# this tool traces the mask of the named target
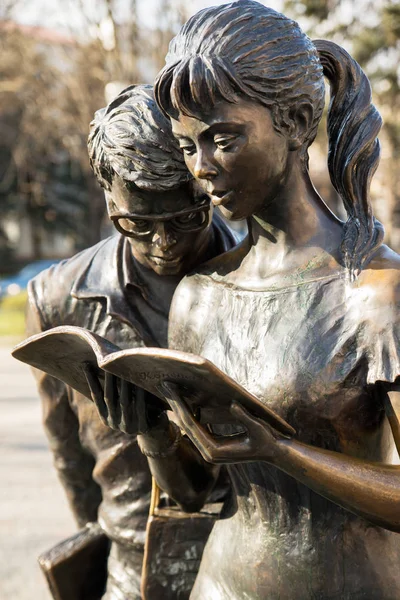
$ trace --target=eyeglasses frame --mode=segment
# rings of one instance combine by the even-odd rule
[[[211,208],[211,204],[203,204],[201,205],[182,210],[167,216],[154,215],[142,215],[133,213],[125,214],[120,214],[110,215],[110,218],[118,232],[127,237],[137,238],[142,239],[150,236],[154,234],[154,224],[151,230],[141,233],[129,232],[122,227],[119,223],[119,220],[124,219],[151,221],[155,223],[160,221],[162,222],[175,221],[173,220],[187,214],[204,212],[206,218],[202,224],[192,228],[188,228],[180,227],[171,223],[173,229],[180,232],[186,232],[188,233],[202,230],[207,227],[209,220],[207,217]]]

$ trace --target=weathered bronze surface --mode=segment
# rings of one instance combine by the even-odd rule
[[[285,436],[292,437],[296,431],[269,408],[214,365],[202,357],[180,351],[158,348],[138,348],[122,350],[107,340],[82,328],[74,326],[59,326],[29,338],[15,347],[12,353],[14,357],[62,381],[87,398],[95,396],[96,386],[104,399],[103,388],[108,374],[114,375],[118,382],[128,382],[149,392],[153,406],[163,410],[169,409],[169,403],[165,401],[171,394],[175,395],[175,386],[184,387],[187,400],[193,413],[198,413],[198,419],[204,423],[238,423],[230,409],[232,402],[237,402],[252,412],[253,416],[260,417]],[[134,404],[133,398],[128,398],[129,404]]]
[[[227,463],[234,496],[210,535],[191,600],[342,599],[392,600],[400,597],[400,467],[392,463],[395,450],[400,445],[397,407],[400,401],[399,318],[399,256],[382,243],[383,229],[372,214],[368,187],[378,161],[380,116],[372,104],[369,82],[356,62],[341,47],[326,41],[311,42],[293,21],[256,2],[247,0],[207,9],[191,17],[171,43],[165,66],[156,80],[156,99],[169,117],[190,171],[228,219],[247,218],[250,233],[241,246],[206,264],[181,282],[174,296],[170,318],[169,347],[205,356],[296,428],[296,436],[288,440],[234,402],[231,409],[246,430],[235,437],[221,424],[208,430],[195,419],[179,387],[173,390],[176,416],[195,446],[206,463]],[[328,118],[329,150],[328,163],[332,182],[341,196],[348,215],[346,223],[334,217],[314,188],[308,174],[308,148],[315,136],[324,105],[324,75],[331,86],[331,101]],[[158,460],[158,481],[176,500],[199,487],[186,461],[181,468],[187,475],[187,491],[176,485],[177,454],[172,475],[171,465]]]
[[[218,391],[196,390],[196,401],[209,409],[205,428],[189,390],[176,380],[163,388],[185,435],[139,388],[132,403],[132,388],[106,373],[102,388],[94,371],[86,372],[94,404],[48,376],[39,375],[47,428],[60,473],[80,523],[97,518],[113,542],[107,598],[139,598],[139,575],[150,484],[147,461],[159,485],[187,511],[197,511],[208,500],[222,465],[226,463],[233,491],[209,538],[190,600],[329,600],[392,600],[400,598],[400,469],[397,462],[400,445],[399,256],[383,244],[383,227],[373,216],[368,189],[379,159],[380,116],[371,102],[370,83],[356,62],[341,47],[326,41],[311,42],[292,20],[252,0],[204,9],[187,22],[173,41],[164,68],[156,79],[156,96],[184,153],[186,165],[199,184],[191,187],[171,139],[158,147],[176,162],[162,161],[157,149],[144,155],[168,167],[164,187],[158,189],[147,163],[132,169],[130,146],[92,144],[92,164],[105,189],[109,214],[120,234],[36,279],[30,287],[31,333],[62,325],[80,325],[124,348],[166,345],[168,308],[181,275],[195,269],[178,284],[170,309],[169,348],[203,356],[250,393],[246,408],[236,398],[229,409],[235,423],[221,423]],[[308,148],[314,139],[324,107],[324,75],[332,90],[328,119],[330,177],[348,212],[344,223],[331,213],[313,186],[308,173]],[[212,259],[227,247],[219,225],[209,229],[206,193],[229,219],[247,219],[249,234],[240,246]],[[296,431],[292,437],[285,436],[251,408],[252,394]],[[103,140],[106,115],[116,114],[125,101],[123,95],[99,115],[91,135]],[[152,140],[153,129],[144,125],[139,137]]]
[[[50,550],[40,555],[38,561],[46,578],[54,600],[99,600],[104,593],[107,576],[107,564],[110,542],[98,523],[88,523],[82,530],[58,544]]]
[[[39,275],[29,285],[28,334],[38,333],[59,325],[76,325],[101,335],[121,348],[167,345],[168,314],[172,295],[182,276],[199,263],[234,246],[233,237],[220,219],[211,220],[210,201],[194,184],[185,166],[179,149],[171,134],[169,121],[160,113],[154,101],[151,86],[132,86],[123,92],[107,107],[96,113],[89,138],[89,154],[94,171],[105,190],[108,213],[120,233]],[[108,563],[107,599],[139,600],[145,533],[150,501],[151,479],[147,458],[140,451],[137,441],[137,418],[134,401],[125,406],[118,420],[116,414],[119,398],[115,378],[105,377],[105,390],[97,397],[99,408],[87,398],[53,377],[37,370],[36,375],[43,404],[44,424],[59,475],[79,526],[98,520],[102,529],[113,543]],[[161,411],[146,412],[146,423],[149,428],[153,417],[156,432],[165,434]],[[131,401],[135,391],[125,386]]]

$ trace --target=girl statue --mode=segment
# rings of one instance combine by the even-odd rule
[[[400,402],[399,325],[399,256],[382,243],[383,229],[372,213],[368,189],[378,161],[380,116],[372,104],[369,82],[356,62],[339,46],[326,41],[311,42],[294,21],[252,0],[204,9],[190,19],[171,43],[166,64],[156,80],[156,100],[172,121],[173,131],[182,148],[188,168],[228,219],[248,219],[249,235],[240,246],[206,264],[181,282],[174,297],[170,319],[170,347],[205,356],[295,427],[296,435],[289,440],[235,403],[230,407],[239,424],[234,435],[227,425],[202,426],[188,408],[183,388],[169,386],[174,409],[185,431],[216,478],[218,464],[227,463],[234,494],[209,538],[191,598],[195,600],[351,599],[392,600],[400,596],[400,467],[392,463],[400,437],[395,403]],[[332,182],[341,196],[348,215],[347,223],[335,217],[313,187],[308,171],[308,148],[314,140],[324,107],[324,75],[330,83],[331,97],[328,119],[329,147],[328,163]],[[160,474],[165,460],[152,451],[150,464],[166,489],[179,501],[180,489]]]

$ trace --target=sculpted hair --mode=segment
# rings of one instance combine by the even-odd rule
[[[155,88],[156,99],[163,112],[174,118],[180,113],[193,117],[203,114],[221,100],[237,103],[243,95],[262,104],[271,110],[274,127],[279,131],[290,126],[289,118],[294,106],[300,102],[310,102],[314,108],[313,124],[309,131],[305,150],[315,137],[324,106],[324,96],[325,90],[321,64],[316,50],[310,39],[303,33],[296,22],[273,10],[251,0],[243,0],[231,4],[204,9],[190,18],[170,44],[165,66],[156,79]],[[308,60],[308,69],[304,68],[304,60]]]
[[[373,215],[370,197],[370,184],[379,162],[380,154],[380,145],[377,137],[382,125],[382,118],[371,101],[371,89],[369,81],[359,65],[343,48],[329,41],[317,40],[315,45],[319,53],[324,73],[330,84],[331,96],[327,123],[329,144],[328,165],[331,181],[343,201],[348,217],[344,230],[342,249],[345,264],[353,279],[368,261],[374,251],[383,242],[384,230],[382,225]]]
[[[155,102],[152,85],[132,85],[121,92],[108,106],[97,111],[91,124],[88,140],[88,149],[91,166],[100,184],[104,189],[109,190],[115,173],[128,184],[133,184],[144,190],[163,191],[173,189],[192,179],[185,165],[181,150],[172,134],[170,121],[161,112]]]
[[[174,119],[180,113],[194,118],[209,112],[219,100],[236,103],[243,97],[260,103],[270,109],[275,129],[283,133],[290,130],[292,116],[299,104],[308,103],[313,106],[313,121],[303,141],[301,152],[303,163],[307,168],[309,146],[315,138],[324,107],[324,74],[328,77],[333,95],[328,118],[328,129],[330,148],[328,165],[332,182],[342,198],[349,218],[345,226],[342,250],[344,263],[353,279],[382,240],[383,228],[373,217],[369,196],[369,185],[379,157],[379,145],[376,139],[380,126],[379,115],[371,103],[371,94],[368,81],[358,64],[336,44],[318,42],[318,48],[301,30],[298,24],[283,15],[252,0],[241,0],[230,4],[205,9],[190,18],[171,42],[165,65],[155,81],[155,96],[161,110]]]

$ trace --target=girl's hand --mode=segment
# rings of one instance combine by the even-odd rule
[[[260,460],[268,462],[273,464],[279,452],[278,440],[285,438],[262,420],[254,417],[237,402],[233,402],[231,406],[231,412],[243,426],[246,430],[246,433],[228,436],[217,436],[213,434],[196,420],[181,394],[179,385],[167,382],[162,386],[169,403],[175,414],[181,427],[186,433],[206,461],[214,464],[225,463],[251,462]]]

